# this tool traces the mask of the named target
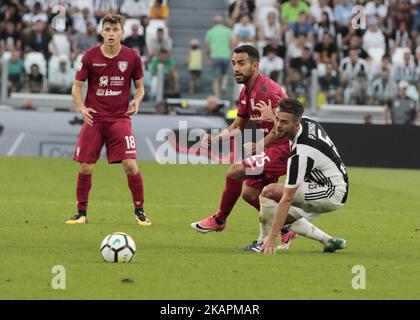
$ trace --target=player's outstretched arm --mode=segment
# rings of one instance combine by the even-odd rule
[[[206,133],[202,138],[201,143],[202,147],[207,147],[210,145],[219,141],[223,141],[243,131],[247,124],[249,119],[245,118],[237,117],[231,125],[216,136],[212,137],[211,135]]]
[[[133,100],[130,103],[127,113],[129,115],[137,114],[139,109],[139,106],[142,101],[144,97],[145,92],[144,87],[143,79],[138,79],[134,81],[134,84],[136,89]]]
[[[86,108],[83,101],[82,90],[84,83],[83,81],[75,80],[73,84],[72,90],[72,94],[77,111],[82,115],[84,122],[91,126],[93,125],[93,118],[91,114],[92,113],[97,113],[97,111],[91,108]]]

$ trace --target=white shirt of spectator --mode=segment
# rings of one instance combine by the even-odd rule
[[[382,4],[377,7],[376,6],[374,2],[375,1],[369,1],[365,6],[365,14],[368,16],[376,16],[381,18],[385,18],[387,14],[388,9],[386,5],[384,4]]]
[[[385,52],[385,38],[382,32],[378,27],[376,31],[377,32],[372,32],[372,31],[368,29],[365,33],[363,37],[363,49],[367,51],[371,48],[379,48],[383,49],[383,52]]]
[[[320,23],[322,18],[322,13],[325,12],[328,14],[330,21],[330,22],[334,22],[334,15],[332,10],[331,7],[330,7],[326,5],[325,6],[321,8],[319,4],[314,4],[310,6],[310,13],[314,18],[317,23]]]
[[[35,15],[31,12],[26,14],[22,17],[23,22],[31,24],[33,24],[38,21],[41,21],[47,24],[48,18],[46,14],[47,13],[41,12]]]
[[[346,57],[341,60],[339,67],[339,72],[340,70],[341,75],[348,79],[355,79],[360,71],[368,72],[367,71],[367,67],[366,62],[364,59],[358,58],[355,64],[353,65],[351,61],[350,57]]]
[[[271,60],[266,56],[261,59],[259,66],[260,71],[264,74],[268,76],[269,76],[271,72],[276,71],[282,71],[284,68],[284,62],[282,58],[277,56],[272,60]]]
[[[277,3],[277,0],[255,0],[255,6],[259,8],[266,7],[275,7]]]
[[[58,68],[55,72],[51,73],[49,80],[49,83],[64,85],[68,87],[71,87],[74,79],[74,70],[70,68],[67,65],[66,73],[62,73],[60,69]]]
[[[91,12],[88,19],[86,21],[84,18],[82,13],[75,13],[73,16],[73,26],[75,30],[79,33],[87,33],[87,24],[89,23],[96,28],[97,27],[97,23],[96,20]]]
[[[148,7],[149,1],[147,0],[137,0],[139,1],[131,0],[124,0],[122,4],[120,9],[121,13],[126,15],[129,17],[133,17],[148,16],[149,12],[149,5]]]
[[[249,23],[245,25],[239,22],[235,24],[233,30],[234,35],[241,38],[250,38],[255,37],[256,31],[256,30],[255,26],[251,23]]]
[[[272,39],[279,39],[280,35],[280,24],[277,20],[276,23],[272,26],[271,27],[266,19],[262,24],[263,32],[265,38]]]
[[[117,4],[115,0],[93,0],[93,4],[95,12],[96,11],[105,11],[116,10],[118,9]]]

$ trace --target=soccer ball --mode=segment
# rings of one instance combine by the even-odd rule
[[[104,261],[109,262],[118,262],[127,263],[132,261],[135,255],[136,247],[134,240],[127,234],[121,232],[117,232],[106,236],[102,243],[100,247],[101,254]]]

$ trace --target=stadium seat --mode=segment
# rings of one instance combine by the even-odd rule
[[[40,72],[43,76],[47,74],[47,68],[46,61],[43,54],[39,52],[29,52],[24,59],[24,65],[26,73],[30,74],[31,65],[36,64],[38,65]]]
[[[168,29],[163,20],[153,19],[151,19],[148,26],[146,30],[146,39],[156,38],[157,30],[160,28],[164,29],[165,36],[166,35],[168,35]]]
[[[80,53],[73,62],[73,68],[74,70],[78,70],[80,68],[81,62],[83,55],[83,53]]]
[[[58,50],[58,53],[61,54],[70,55],[71,50],[70,45],[69,39],[65,33],[54,33],[52,39],[53,37],[52,41],[55,43]]]
[[[59,64],[61,60],[66,60],[68,68],[69,66],[70,68],[70,59],[65,55],[61,55],[59,56],[52,56],[49,61],[48,68],[48,79],[50,79],[52,74],[58,71],[59,67]]]

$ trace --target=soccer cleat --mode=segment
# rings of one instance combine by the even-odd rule
[[[255,252],[260,253],[262,248],[262,244],[257,241],[259,240],[255,240],[249,245],[244,248],[243,248],[238,251],[245,252]]]
[[[144,213],[145,212],[135,213],[136,217],[136,223],[142,226],[151,226],[151,224],[152,224],[150,220]]]
[[[67,223],[65,224],[73,224],[71,225],[80,224],[84,224],[88,223],[87,218],[85,215],[78,214],[74,216],[65,222]]]
[[[297,234],[296,233],[292,231],[289,231],[285,233],[281,233],[281,243],[277,248],[277,250],[288,250],[290,247],[293,241],[297,236]]]
[[[324,252],[334,253],[336,250],[340,250],[346,248],[347,246],[347,242],[345,239],[337,238],[331,238],[328,242],[328,244],[324,246]]]
[[[197,222],[193,222],[191,225],[192,228],[199,232],[203,233],[207,233],[213,231],[219,232],[224,230],[223,229],[225,228],[226,222],[222,220],[214,215],[206,218],[202,220]]]

